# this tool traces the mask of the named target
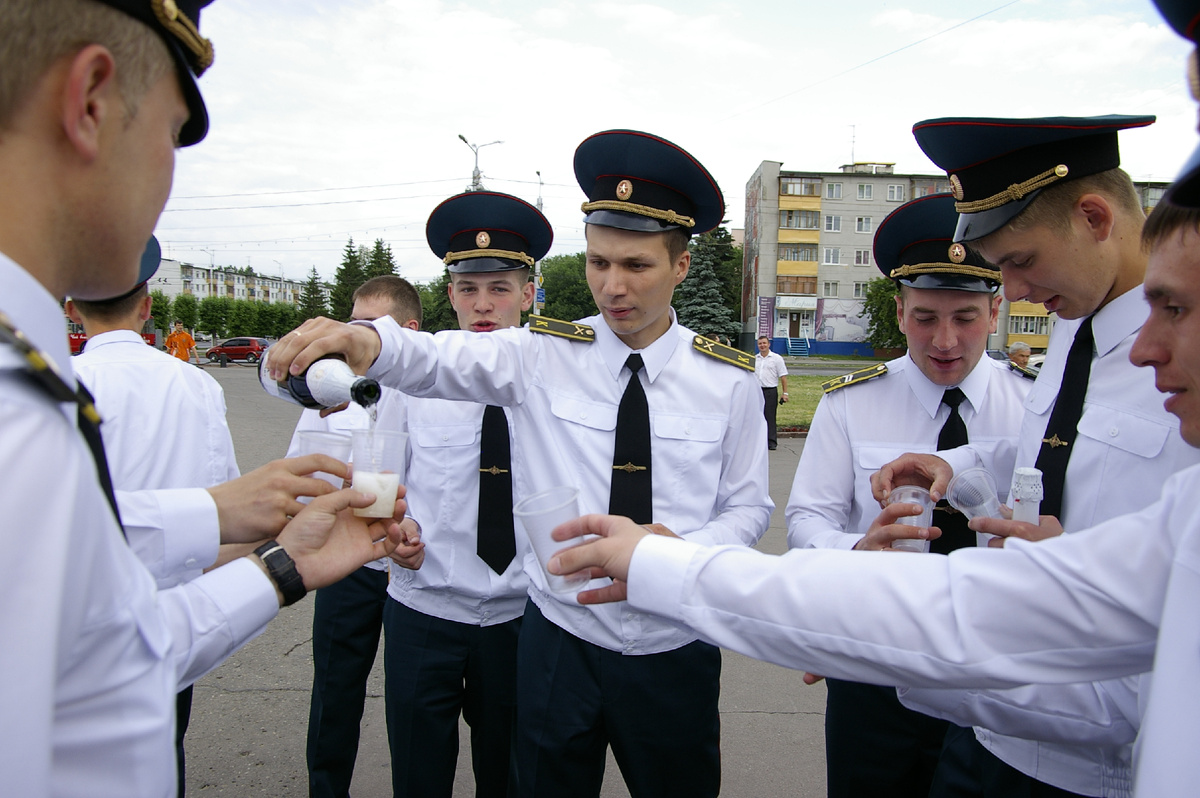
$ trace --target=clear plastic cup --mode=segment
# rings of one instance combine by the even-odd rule
[[[557,593],[577,593],[590,579],[585,573],[566,576],[551,574],[546,568],[553,554],[583,542],[583,538],[570,541],[557,541],[552,539],[551,533],[555,527],[579,516],[578,505],[578,489],[568,486],[562,486],[543,491],[523,499],[513,509],[513,516],[524,528],[551,591]]]
[[[985,469],[977,467],[958,472],[950,482],[947,490],[946,499],[949,504],[963,513],[969,520],[980,517],[1002,518],[995,477]],[[996,536],[976,531],[977,547],[988,547],[989,541]]]
[[[922,508],[922,512],[917,515],[901,517],[894,523],[917,527],[928,527],[932,525],[932,516],[934,505],[928,489],[913,485],[897,486],[889,495],[888,504],[898,503],[915,504]],[[921,553],[928,552],[930,544],[928,540],[916,538],[907,538],[892,540],[891,549]]]
[[[393,431],[373,430],[357,430],[352,433],[353,470],[352,486],[355,490],[376,495],[376,501],[366,508],[355,508],[354,512],[357,516],[375,518],[392,518],[398,489],[405,476],[407,434]]]
[[[345,463],[349,462],[351,454],[352,440],[350,435],[328,431],[312,430],[304,430],[297,434],[299,455],[318,454],[323,454]],[[335,475],[323,472],[317,472],[313,475],[328,482],[335,488],[339,490],[343,488],[343,479]],[[310,497],[301,497],[301,502],[307,502]]]

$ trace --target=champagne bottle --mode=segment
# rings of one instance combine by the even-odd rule
[[[340,357],[333,355],[324,357],[312,363],[306,371],[299,375],[290,375],[284,380],[277,382],[268,377],[270,354],[269,349],[259,364],[259,380],[267,393],[278,398],[309,408],[326,408],[352,402],[368,408],[380,400],[381,388],[376,380],[356,375]]]

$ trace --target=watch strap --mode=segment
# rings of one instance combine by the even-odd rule
[[[271,540],[255,549],[254,553],[262,560],[283,598],[283,606],[290,606],[305,597],[307,591],[302,579],[297,570],[294,561],[282,546],[275,541]]]

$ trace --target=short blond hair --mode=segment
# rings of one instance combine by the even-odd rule
[[[1092,193],[1100,195],[1113,203],[1115,209],[1124,213],[1137,220],[1140,226],[1145,217],[1139,196],[1129,175],[1123,169],[1117,168],[1044,188],[1026,208],[1008,223],[1015,230],[1026,230],[1036,226],[1045,227],[1061,235],[1068,235],[1070,231],[1070,215],[1078,200],[1086,194]]]
[[[166,44],[151,28],[119,10],[93,0],[0,0],[0,27],[5,39],[0,51],[0,129],[7,128],[46,71],[62,57],[74,54],[90,44],[99,44],[111,52],[117,67],[117,83],[130,117],[136,114],[138,104],[150,88],[174,66]]]

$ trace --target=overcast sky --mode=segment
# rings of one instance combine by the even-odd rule
[[[157,231],[167,256],[200,264],[250,266],[262,273],[304,279],[312,266],[331,280],[348,237],[367,245],[380,237],[392,247],[403,277],[427,282],[443,270],[424,242],[424,223],[435,204],[468,186],[475,157],[458,136],[480,145],[479,160],[486,187],[536,201],[540,170],[545,211],[555,230],[554,254],[582,251],[581,194],[572,174],[573,150],[586,135],[612,127],[648,130],[682,145],[710,169],[724,191],[731,228],[744,226],[744,185],[762,160],[782,160],[785,169],[833,170],[854,160],[895,162],[897,172],[938,173],[912,140],[912,123],[932,117],[1156,114],[1156,125],[1121,134],[1122,164],[1136,179],[1170,180],[1196,142],[1196,110],[1184,80],[1187,45],[1162,21],[1149,0],[851,0],[839,3],[807,0],[663,0],[657,3],[549,0],[290,0],[285,3],[219,0],[203,12],[202,29],[215,45],[216,61],[200,82],[213,123],[206,141],[178,155],[174,191]]]

